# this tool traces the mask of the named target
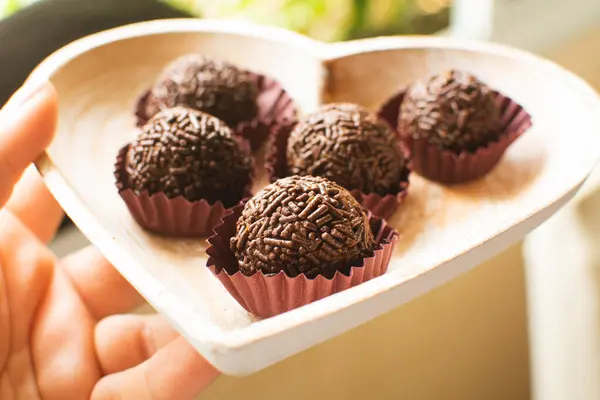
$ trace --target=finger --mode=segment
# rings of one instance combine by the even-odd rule
[[[0,112],[0,207],[5,204],[11,193],[14,186],[27,166],[39,157],[52,140],[55,128],[57,116],[57,99],[55,90],[49,82],[34,88],[25,87],[16,93]]]
[[[155,314],[153,315],[117,315],[108,317],[99,322],[95,331],[95,339],[96,351],[102,371],[106,375],[120,372],[140,364],[147,360],[159,350],[179,336],[163,316]]]
[[[183,337],[179,337],[156,353],[152,358],[137,366],[122,372],[105,376],[96,386],[92,394],[92,400],[99,400],[120,399],[124,400],[143,399],[178,400],[192,399],[203,391],[212,381],[218,377],[219,372],[202,357],[197,352]]]
[[[25,172],[23,176],[14,188],[13,192],[6,206],[17,217],[43,242],[48,242],[54,235],[59,226],[63,216],[63,211],[59,205],[46,187],[38,172],[32,164]]]
[[[8,325],[11,329],[11,338],[10,343],[13,351],[23,348],[28,344],[31,324],[39,308],[52,278],[55,259],[50,251],[40,242],[33,235],[22,222],[6,209],[0,209],[0,272],[5,282],[5,287],[0,294],[0,304],[4,299],[5,305],[0,307],[12,307],[8,316],[14,320]],[[0,343],[6,336],[2,335],[0,327]],[[4,329],[7,324],[2,324]],[[12,318],[18,315],[19,318]]]
[[[0,213],[0,275],[4,277],[5,290],[1,295],[8,306],[9,336],[3,336],[0,327],[0,342],[8,340],[13,355],[26,355],[24,359],[35,368],[30,371],[36,382],[40,397],[50,400],[57,399],[66,400],[87,398],[94,385],[100,377],[100,370],[96,362],[92,332],[95,324],[62,270],[55,268],[56,260],[50,250],[33,235],[10,211],[3,209]],[[23,380],[22,384],[28,384],[17,374],[14,378],[16,382]]]
[[[78,295],[70,283],[64,271],[55,268],[52,281],[45,294],[45,300],[41,304],[36,314],[31,336],[31,357],[41,399],[52,400],[76,400],[88,398],[95,384],[102,375],[96,360],[93,339],[93,330],[96,323],[82,302],[78,299]]]
[[[92,245],[64,258],[61,262],[62,268],[66,271],[91,314],[96,318],[100,319],[108,315],[126,312],[144,303],[144,299]]]

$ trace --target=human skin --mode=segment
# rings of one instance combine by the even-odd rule
[[[5,400],[80,400],[137,399],[183,400],[195,397],[218,376],[218,372],[192,348],[190,344],[176,333],[162,316],[125,314],[144,302],[140,295],[130,286],[95,248],[89,247],[59,260],[47,246],[60,223],[63,213],[31,164],[52,140],[57,120],[57,95],[49,82],[37,86],[20,89],[0,112],[0,399]]]

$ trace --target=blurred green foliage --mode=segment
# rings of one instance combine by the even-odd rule
[[[424,34],[433,33],[447,27],[449,23],[450,0],[164,0],[190,12],[210,18],[242,19],[285,28],[325,41],[333,41],[380,35],[403,34]]]
[[[427,34],[436,32],[447,27],[449,22],[449,6],[452,0],[161,0],[187,11],[195,15],[219,19],[223,18],[230,19],[248,20],[289,29],[323,41],[334,41],[381,35],[408,34]],[[0,0],[0,4],[5,3],[1,13],[7,15],[37,0]],[[102,1],[100,0],[79,0],[83,1]]]
[[[2,9],[1,7],[2,15],[8,15],[14,12],[19,10],[23,6],[22,1],[18,0],[4,0],[2,5],[3,5]]]

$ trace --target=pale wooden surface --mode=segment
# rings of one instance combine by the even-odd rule
[[[232,33],[209,33],[206,29],[228,30],[202,21],[186,22],[171,21],[126,28],[71,47],[45,64],[36,75],[50,74],[58,89],[61,105],[58,134],[46,158],[38,163],[55,195],[89,236],[133,284],[190,339],[205,356],[230,373],[248,373],[341,332],[441,284],[512,243],[551,214],[572,195],[597,159],[599,141],[592,134],[599,121],[588,114],[598,109],[598,100],[582,83],[553,66],[512,50],[482,45],[468,45],[437,39],[382,39],[327,47],[287,33],[276,39],[256,29],[258,39],[239,36],[237,26]],[[523,104],[533,114],[535,127],[509,151],[501,165],[483,181],[450,190],[415,177],[407,205],[390,220],[405,235],[386,276],[290,313],[257,323],[240,308],[203,266],[204,258],[202,241],[173,241],[146,234],[133,222],[112,185],[112,164],[116,150],[132,136],[131,105],[136,95],[169,59],[192,50],[213,54],[277,77],[296,99],[304,112],[320,102],[322,76],[327,72],[327,99],[353,101],[372,107],[387,97],[400,84],[449,67],[468,69]],[[144,36],[150,28],[161,32],[165,26],[169,32]],[[318,59],[329,58],[326,71]],[[521,224],[509,233],[503,232],[516,223]],[[486,245],[469,250],[493,237]],[[90,45],[103,45],[89,50]]]

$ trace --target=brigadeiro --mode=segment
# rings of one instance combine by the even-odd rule
[[[365,213],[359,203],[344,188],[322,178],[308,176],[303,178],[295,176],[278,181],[259,193],[247,203],[237,223],[237,232],[230,242],[238,260],[240,271],[247,276],[259,271],[267,275],[283,271],[289,276],[295,276],[301,273],[310,278],[320,274],[331,275],[338,269],[346,267],[350,261],[362,258],[372,252],[374,241]]]
[[[252,74],[224,61],[211,59],[198,55],[187,55],[168,65],[158,78],[151,90],[146,105],[146,115],[153,115],[165,108],[182,105],[206,112],[221,119],[231,126],[235,126],[242,121],[250,120],[256,117],[258,109],[256,102],[258,94],[258,85]]]
[[[407,192],[409,175],[408,160],[401,146],[396,133],[385,121],[361,106],[349,103],[331,103],[321,107],[315,112],[300,118],[296,124],[279,129],[274,136],[267,159],[267,169],[271,174],[272,181],[282,176],[295,175],[309,175],[325,177],[350,190],[363,206],[380,216],[389,217],[395,210]]]
[[[260,317],[267,317],[296,308],[381,275],[385,272],[398,234],[384,220],[365,211],[352,195],[342,187],[322,177],[304,176],[292,176],[278,180],[232,211],[215,230],[216,234],[208,240],[211,246],[207,251],[210,256],[208,266],[240,304],[248,311]]]
[[[248,145],[244,140],[235,137],[227,124],[214,116],[186,107],[175,107],[161,111],[146,123],[135,141],[120,150],[115,167],[118,191],[140,225],[149,230],[171,236],[200,236],[209,234],[223,216],[225,209],[233,206],[249,194],[253,166]]]
[[[531,117],[520,105],[491,88],[472,74],[462,71],[451,70],[414,83],[391,99],[381,108],[380,115],[396,127],[403,141],[410,151],[412,169],[429,179],[449,184],[465,182],[482,177],[488,173],[497,165],[507,148],[523,133],[531,126]]]
[[[228,62],[196,54],[187,54],[173,61],[165,67],[149,90],[138,101],[136,113],[140,125],[145,123],[148,119],[163,109],[178,106],[184,106],[208,113],[224,121],[239,135],[250,141],[252,148],[257,148],[266,138],[273,127],[295,116],[295,108],[291,99],[282,87],[272,79],[240,68]]]

